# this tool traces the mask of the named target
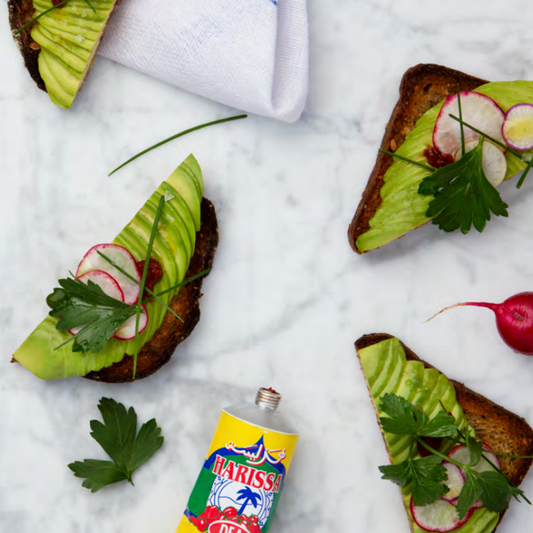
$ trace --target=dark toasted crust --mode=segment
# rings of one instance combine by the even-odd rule
[[[138,357],[136,379],[142,379],[152,374],[170,360],[178,345],[190,335],[200,318],[200,302],[203,277],[182,287],[177,295],[172,299],[170,306],[185,322],[180,322],[171,313],[167,312],[162,325],[156,332],[151,341],[144,345]],[[213,204],[204,197],[201,206],[201,228],[197,235],[195,251],[185,278],[190,277],[206,269],[211,269],[218,243],[218,228],[216,214]],[[85,377],[92,380],[110,383],[128,382],[132,381],[133,363],[133,356],[126,355],[123,360],[97,372],[91,372]]]
[[[463,410],[469,424],[475,431],[478,437],[496,451],[516,455],[533,455],[533,430],[524,419],[493,402],[487,398],[471,390],[461,383],[450,379],[456,391],[457,399]],[[514,485],[519,486],[523,480],[532,464],[533,459],[522,459],[500,458],[501,470]],[[392,338],[390,334],[369,334],[361,337],[355,342],[356,351],[364,348]],[[405,351],[407,360],[413,360],[422,362],[426,368],[436,368],[420,358],[401,341],[400,342]],[[505,511],[500,516],[499,524],[504,515]]]
[[[39,70],[38,59],[40,51],[40,45],[31,38],[31,25],[18,35],[14,35],[22,26],[31,20],[35,16],[35,12],[32,0],[9,0],[8,4],[9,14],[9,19],[13,37],[22,55],[24,63],[32,78],[40,89],[47,92],[45,84]],[[116,1],[112,8],[106,23],[100,35],[100,40],[96,42],[96,47],[98,47],[105,32],[110,19],[119,2]],[[78,91],[82,88],[88,73],[92,67],[96,54],[94,54],[90,62],[87,66],[84,76],[81,81]]]
[[[483,80],[446,67],[433,64],[419,64],[407,70],[402,79],[399,91],[399,99],[388,122],[381,145],[382,149],[394,152],[401,146],[407,136],[414,128],[419,118],[427,111],[451,94],[456,92],[458,82],[461,90],[472,90],[488,82]],[[369,223],[382,201],[380,193],[383,183],[383,178],[386,172],[393,162],[393,158],[378,151],[376,162],[348,231],[349,242],[354,251],[361,254],[356,245],[357,238],[370,229]]]
[[[15,34],[18,29],[31,20],[34,16],[34,9],[32,0],[12,0],[8,1],[9,19],[13,37],[22,55],[24,63],[32,78],[40,89],[46,92],[46,88],[43,80],[40,74],[38,64],[38,58],[40,51],[40,45],[31,38],[31,26],[26,29],[17,36]]]

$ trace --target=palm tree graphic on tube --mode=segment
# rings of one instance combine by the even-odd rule
[[[237,514],[242,514],[249,503],[252,503],[254,509],[258,504],[261,498],[260,494],[253,492],[249,487],[245,487],[237,492],[238,496],[237,501],[245,500]]]

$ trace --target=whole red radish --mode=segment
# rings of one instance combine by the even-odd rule
[[[496,324],[501,337],[506,344],[516,352],[526,355],[533,355],[533,292],[524,292],[512,296],[500,304],[481,302],[469,302],[461,303],[445,308],[435,315],[430,320],[439,314],[447,310],[460,306],[475,306],[488,308],[494,312],[496,316]]]

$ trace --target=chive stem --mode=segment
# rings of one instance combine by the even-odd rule
[[[142,302],[142,295],[144,291],[150,259],[159,221],[161,216],[165,201],[164,196],[161,196],[155,216],[153,225],[148,244],[144,267],[143,270],[140,287],[140,296],[137,302],[136,307],[135,343],[134,352],[134,359],[132,381],[134,381],[136,376],[137,361],[139,349],[139,338],[138,334]]]
[[[138,158],[155,149],[175,139],[193,132],[210,126],[232,121],[234,121],[242,119],[247,118],[248,115],[244,114],[242,115],[234,116],[205,123],[183,131],[172,136],[164,140],[159,142],[152,146],[140,152],[123,163],[112,171],[108,176],[110,176],[125,166]]]
[[[516,186],[517,190],[521,188],[533,164],[533,156],[528,163],[519,180]]]
[[[142,303],[144,304],[148,303],[161,296],[191,282],[198,278],[202,277],[210,272],[210,269],[206,269],[202,271],[173,286],[170,287],[156,294],[151,293],[154,296],[144,299]]]
[[[434,173],[436,169],[427,165],[407,158],[393,152],[388,151],[380,148],[379,151],[383,153],[393,157],[401,160],[418,166]]]
[[[153,291],[146,287],[143,289],[147,292],[153,297],[142,301],[142,305],[152,300],[155,299],[164,307],[170,312],[179,320],[183,323],[183,320],[165,301],[160,298],[160,296],[186,283],[182,281],[182,283],[168,289],[158,294],[154,293]],[[127,277],[136,284],[140,285],[140,282],[123,269],[111,259],[101,252],[97,251],[98,254],[102,257],[120,272]]]
[[[70,1],[71,0],[62,0],[61,2],[55,5],[54,5],[33,18],[27,23],[23,25],[20,29],[16,31],[14,35],[17,36],[28,27],[38,20],[39,19],[50,12],[64,5]]]
[[[462,111],[462,107],[460,93],[459,84],[458,82],[456,86],[457,88],[458,105],[460,124],[461,136],[461,140],[462,156],[466,155],[465,154],[465,142],[464,129]]]
[[[499,146],[506,151],[523,161],[522,156],[512,149],[506,145],[488,135],[482,131],[478,129],[466,122],[452,114],[448,115],[454,120],[467,127],[473,131],[484,137],[493,143]]]

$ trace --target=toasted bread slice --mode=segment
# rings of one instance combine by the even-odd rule
[[[524,419],[500,406],[483,396],[471,390],[462,383],[449,379],[455,390],[457,400],[461,407],[468,423],[476,433],[478,438],[496,451],[503,453],[517,455],[533,455],[533,430]],[[502,472],[516,486],[520,485],[532,464],[533,459],[514,459],[503,457],[500,459]],[[358,354],[361,349],[395,337],[387,334],[369,334],[361,337],[354,343]],[[433,366],[421,359],[411,350],[400,341],[405,352],[407,361],[419,361],[427,368],[434,368]],[[392,462],[392,457],[385,436],[382,432],[387,449]],[[501,523],[505,510],[499,517],[498,524]],[[414,532],[413,525],[410,519],[410,526]]]
[[[199,301],[202,295],[201,290],[204,276],[182,287],[179,293],[170,301],[170,307],[182,318],[183,323],[176,319],[171,313],[167,311],[162,325],[156,332],[151,340],[145,344],[139,354],[137,362],[136,380],[149,376],[170,360],[178,345],[191,334],[200,318],[200,310]],[[211,269],[218,243],[218,228],[216,214],[213,204],[204,197],[201,206],[201,228],[197,235],[195,251],[190,263],[185,279],[193,276],[206,269]],[[103,369],[97,372],[91,372],[84,377],[96,381],[111,383],[128,382],[132,381],[133,367],[133,356],[126,355],[121,361]]]
[[[39,71],[38,63],[38,59],[40,51],[40,45],[33,40],[31,36],[31,27],[26,28],[19,35],[15,35],[18,30],[35,17],[35,11],[32,0],[11,0],[8,2],[9,16],[9,21],[13,36],[22,55],[24,63],[30,75],[40,89],[46,92],[45,84]]]
[[[472,90],[489,82],[446,67],[433,64],[419,64],[407,70],[402,79],[399,91],[400,96],[387,125],[381,145],[381,149],[394,152],[399,148],[423,114],[450,95],[456,93],[458,82],[462,91]],[[383,178],[386,172],[393,162],[393,157],[379,152],[372,172],[348,231],[349,242],[354,251],[358,253],[366,253],[359,250],[356,243],[358,237],[370,229],[369,223],[382,201],[380,193],[384,183]]]
[[[61,58],[57,59],[55,51],[50,56],[50,50],[57,51],[63,48],[62,41],[67,42],[65,53],[68,53],[69,47],[78,47],[78,51],[72,55],[80,60],[86,50],[82,44],[86,39],[80,34],[89,28],[81,28],[79,33],[72,42],[72,35],[64,40],[63,27],[64,22],[45,25],[46,29],[46,35],[41,37],[44,43],[44,47],[49,49],[47,60],[43,60],[41,67],[39,57],[42,51],[41,45],[32,37],[32,29],[46,19],[40,19],[17,35],[17,31],[33,19],[37,13],[32,0],[9,0],[8,5],[10,25],[13,37],[21,53],[25,65],[30,75],[40,89],[49,93],[53,102],[68,109],[81,89],[92,66],[96,55],[96,51],[107,28],[110,19],[114,12],[118,2],[114,2],[105,19],[92,48],[82,73],[73,74],[72,65],[65,65]],[[58,79],[58,72],[67,78],[61,83]],[[61,10],[69,5],[68,3],[56,9]],[[54,67],[50,69],[49,61],[53,61]],[[76,87],[74,93],[72,87],[73,82]],[[46,89],[49,82],[51,89]],[[44,75],[42,68],[46,68]]]

